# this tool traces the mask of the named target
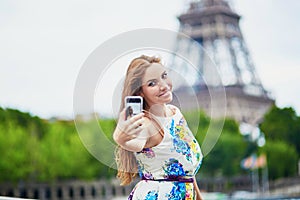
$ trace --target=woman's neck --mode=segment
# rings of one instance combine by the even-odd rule
[[[150,113],[156,116],[161,117],[167,117],[168,115],[167,108],[166,104],[158,105],[157,104],[152,106],[151,106],[149,110]]]

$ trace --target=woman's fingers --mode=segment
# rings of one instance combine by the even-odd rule
[[[126,113],[125,108],[120,112],[119,117],[119,121],[125,121],[126,119]]]
[[[125,109],[123,109],[120,113],[119,119],[117,127],[119,129],[119,133],[116,138],[121,144],[122,141],[125,142],[136,138],[144,128],[145,119],[143,118],[144,114],[145,113],[141,113],[131,117],[126,120],[125,119]]]
[[[141,126],[137,127],[139,128],[134,129],[129,132],[125,133],[126,132],[122,132],[119,136],[120,140],[124,142],[126,142],[133,139],[137,138],[140,134],[143,129],[143,127]]]
[[[144,120],[145,119],[141,118],[139,119],[134,122],[130,124],[129,123],[128,130],[129,131],[136,129],[142,125],[144,124]]]
[[[140,132],[144,129],[143,124],[139,124],[138,122],[135,123],[130,125],[130,126],[127,131],[128,132],[124,132],[124,134],[125,134],[129,137],[127,138],[134,139],[139,136]]]
[[[143,126],[139,126],[139,127],[133,130],[132,130],[131,134],[131,138],[134,139],[138,137],[141,139],[146,136],[141,135],[141,133],[144,129],[144,127]]]
[[[129,134],[128,132],[135,128],[136,128],[140,125],[144,123],[144,119],[143,118],[144,114],[140,113],[140,114],[134,116],[129,119],[128,119],[125,121],[121,121],[117,122],[122,126],[119,126],[123,128],[123,130],[122,131],[127,133]]]
[[[143,118],[144,114],[145,113],[140,113],[136,115],[134,115],[134,116],[127,119],[127,121],[130,121],[128,122],[133,123],[138,120],[142,118]]]

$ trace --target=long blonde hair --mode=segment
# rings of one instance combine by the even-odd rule
[[[137,96],[141,94],[142,90],[142,79],[144,75],[147,68],[151,66],[152,63],[161,63],[161,59],[157,57],[151,57],[143,55],[132,60],[127,70],[122,93],[122,97],[121,101],[120,112],[124,109],[125,105],[123,99],[124,101],[125,96]],[[138,170],[137,163],[136,159],[133,153],[124,149],[119,146],[117,146],[115,154],[116,161],[118,169],[117,178],[119,178],[121,182],[121,185],[126,185],[130,184],[137,175]],[[149,109],[146,101],[144,99],[143,103],[144,103],[143,107],[144,111]]]

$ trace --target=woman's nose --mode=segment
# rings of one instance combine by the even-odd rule
[[[160,89],[163,90],[169,89],[169,86],[167,82],[163,80],[161,81],[160,82]]]

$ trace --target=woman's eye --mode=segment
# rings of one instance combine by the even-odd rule
[[[163,79],[166,79],[168,76],[169,75],[165,72],[162,76]]]
[[[156,83],[153,81],[152,81],[148,83],[148,86],[152,86],[150,87],[155,86]]]

